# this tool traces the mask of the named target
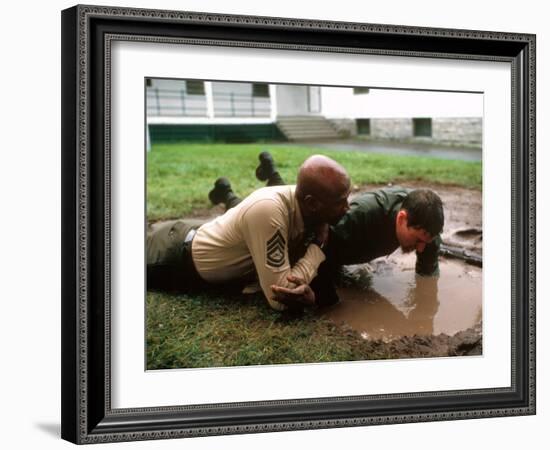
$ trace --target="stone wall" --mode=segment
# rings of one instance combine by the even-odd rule
[[[374,138],[387,139],[405,139],[413,137],[413,126],[412,119],[406,118],[399,118],[393,119],[390,118],[386,119],[370,119],[370,136]]]
[[[361,137],[370,138],[376,140],[391,140],[411,142],[423,142],[433,144],[443,144],[477,146],[481,147],[482,141],[482,118],[432,118],[432,137],[415,137],[414,134],[413,118],[372,118],[370,121],[370,135],[361,135]],[[357,124],[355,119],[330,119],[331,124],[337,131],[340,137],[345,138],[354,137],[358,136]]]
[[[432,121],[432,140],[439,142],[462,143],[469,144],[476,144],[481,145],[482,141],[482,118],[434,118]]]
[[[354,119],[329,119],[329,121],[340,137],[345,138],[353,137],[357,136],[357,128],[356,123]]]

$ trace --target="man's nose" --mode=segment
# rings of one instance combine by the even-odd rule
[[[350,208],[349,202],[346,200],[345,204],[343,208],[343,212],[344,214],[348,212]]]

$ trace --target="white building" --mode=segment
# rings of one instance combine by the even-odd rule
[[[480,145],[482,132],[483,95],[478,93],[461,93],[318,86],[188,80],[148,79],[146,85],[148,125],[152,141],[247,141],[270,140],[317,140],[360,137],[375,139],[417,140]]]

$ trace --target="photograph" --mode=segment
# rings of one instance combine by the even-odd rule
[[[62,438],[80,444],[441,421],[535,414],[535,186],[535,35],[509,32],[372,23],[79,5],[62,12],[62,299],[61,312]]]
[[[272,83],[241,80],[144,78],[146,117],[144,147],[146,174],[146,370],[155,370],[354,361],[483,356],[483,250],[483,92]]]

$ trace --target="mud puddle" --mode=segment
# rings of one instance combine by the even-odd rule
[[[339,291],[340,303],[322,310],[321,314],[335,323],[355,330],[365,339],[389,342],[402,337],[440,335],[453,336],[459,332],[472,328],[479,327],[482,319],[482,269],[454,260],[440,259],[440,277],[421,277],[416,275],[414,269],[416,258],[415,254],[402,254],[399,250],[388,257],[376,259],[367,265],[347,266]]]

